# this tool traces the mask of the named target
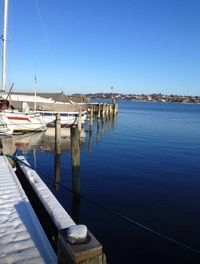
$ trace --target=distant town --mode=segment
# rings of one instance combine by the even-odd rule
[[[143,101],[162,102],[168,102],[187,103],[200,103],[200,96],[191,96],[171,95],[164,95],[160,93],[159,94],[155,94],[155,93],[147,95],[143,94],[137,95],[139,94],[130,94],[112,93],[89,93],[84,95],[88,100],[91,99],[109,99],[124,100]]]

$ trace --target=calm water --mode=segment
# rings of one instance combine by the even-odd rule
[[[100,124],[95,120],[93,124],[92,136],[86,124],[87,138],[81,149],[81,193],[89,199],[81,198],[80,204],[74,203],[72,195],[68,189],[72,186],[70,155],[69,147],[67,143],[61,157],[60,163],[61,167],[60,184],[56,189],[53,184],[54,178],[54,165],[55,155],[51,147],[45,148],[41,140],[32,144],[41,145],[35,151],[33,147],[26,149],[26,155],[31,163],[36,167],[41,176],[48,184],[61,203],[77,222],[86,224],[91,231],[102,243],[109,263],[183,263],[200,263],[200,255],[166,241],[114,215],[93,203],[94,202],[108,209],[134,220],[163,234],[200,250],[200,105],[166,104],[130,102],[119,102],[120,111],[117,118]]]

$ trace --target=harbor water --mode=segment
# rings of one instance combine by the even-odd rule
[[[81,142],[80,200],[73,199],[72,189],[70,143],[67,139],[62,139],[62,155],[55,155],[53,140],[46,140],[44,133],[38,133],[29,137],[25,135],[17,136],[13,140],[18,153],[22,152],[56,196],[63,206],[71,215],[76,222],[85,224],[102,244],[107,257],[108,263],[116,264],[143,263],[200,263],[200,230],[199,226],[200,220],[200,105],[187,104],[120,101],[119,106],[119,113],[117,117],[98,121],[94,119],[92,129],[89,124],[85,124],[86,139]],[[192,248],[185,248],[182,244],[187,245]],[[142,226],[149,228],[144,230]],[[167,238],[173,238],[170,242]],[[175,241],[182,243],[178,245]],[[163,237],[158,236],[159,232]]]

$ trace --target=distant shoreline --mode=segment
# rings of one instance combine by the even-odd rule
[[[158,94],[147,94],[149,95],[141,94],[130,94],[112,93],[91,93],[82,95],[88,99],[103,100],[120,100],[148,102],[172,103],[199,104],[200,104],[200,96],[172,95],[174,94],[169,95],[165,95],[160,93]]]
[[[196,105],[200,105],[200,102],[184,102],[168,101],[159,101],[143,100],[135,100],[131,99],[133,100],[127,99],[117,99],[115,98],[116,103],[118,101],[136,102],[139,102],[144,103],[142,102],[146,103],[144,102],[149,103],[147,102],[152,103],[160,103],[167,104],[165,103],[182,104],[189,105],[193,104]],[[107,98],[89,98],[92,100],[106,101],[110,101],[114,99],[109,98],[111,99]]]

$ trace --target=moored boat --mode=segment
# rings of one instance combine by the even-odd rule
[[[0,107],[1,117],[3,121],[3,125],[4,123],[10,130],[15,132],[18,131],[22,132],[37,131],[43,131],[47,129],[46,123],[43,120],[42,116],[38,113],[32,113],[30,114],[18,111],[18,110],[13,109],[13,108],[7,100],[1,100],[0,103]]]
[[[60,114],[61,123],[61,127],[69,127],[73,125],[78,123],[79,113],[77,112],[59,112]],[[47,127],[51,127],[55,125],[56,112],[52,111],[40,111],[41,114],[44,122],[46,123]],[[87,111],[82,111],[81,114],[81,123],[83,123],[86,121],[87,117]]]

